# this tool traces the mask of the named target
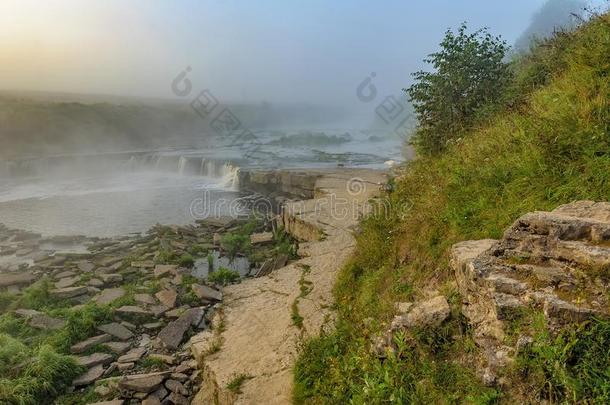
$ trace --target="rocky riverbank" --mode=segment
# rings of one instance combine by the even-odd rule
[[[188,342],[190,337],[207,328],[223,298],[222,287],[284,264],[294,257],[295,246],[290,238],[267,219],[211,218],[190,226],[156,226],[146,234],[112,238],[60,237],[46,238],[34,233],[0,227],[0,340],[10,348],[0,349],[0,356],[7,361],[0,369],[0,402],[82,404],[108,400],[110,404],[188,404],[199,389],[202,379]],[[41,353],[43,346],[53,357],[54,361],[46,361]],[[37,367],[44,376],[31,375]],[[236,263],[241,263],[235,270],[230,268]],[[65,369],[56,371],[59,364]]]

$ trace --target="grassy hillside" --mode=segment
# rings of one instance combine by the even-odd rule
[[[464,135],[444,153],[411,161],[395,179],[394,192],[389,196],[393,209],[389,216],[369,218],[363,222],[354,259],[341,273],[335,289],[336,302],[339,318],[336,331],[305,343],[295,371],[295,402],[300,403],[500,403],[538,401],[605,403],[609,400],[610,370],[607,348],[610,343],[609,326],[603,322],[556,337],[539,335],[545,349],[520,362],[505,378],[511,378],[510,389],[483,387],[477,378],[471,360],[477,351],[466,323],[459,313],[460,297],[452,286],[448,258],[450,245],[462,240],[498,237],[519,216],[532,210],[549,210],[560,204],[581,199],[610,200],[610,14],[597,17],[573,32],[558,34],[512,64],[514,77],[501,110]],[[453,308],[450,321],[437,330],[420,332],[398,337],[399,354],[382,362],[368,352],[371,339],[393,315],[395,302],[413,301],[427,288],[437,288],[448,298]]]

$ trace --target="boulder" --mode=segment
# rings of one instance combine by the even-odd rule
[[[95,267],[95,265],[94,264],[88,261],[81,261],[77,263],[77,265],[78,269],[82,272],[88,273],[93,271]]]
[[[272,242],[273,240],[273,233],[271,232],[264,232],[260,233],[254,233],[250,235],[250,241],[252,245],[267,243]]]
[[[189,394],[188,390],[185,388],[183,384],[178,381],[172,379],[168,379],[165,383],[165,386],[169,391],[180,394],[185,396]]]

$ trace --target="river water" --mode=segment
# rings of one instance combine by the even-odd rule
[[[91,153],[67,156],[40,157],[0,162],[0,222],[10,227],[38,232],[46,236],[61,235],[111,236],[143,232],[158,223],[185,225],[197,219],[198,212],[192,208],[203,198],[215,208],[214,215],[235,214],[229,210],[230,202],[240,197],[236,172],[241,168],[293,168],[350,166],[369,167],[384,167],[384,161],[401,159],[401,141],[394,137],[375,136],[368,133],[326,130],[322,132],[306,131],[294,132],[258,131],[257,135],[261,144],[256,159],[243,158],[244,149],[218,141],[213,148],[186,148],[158,151],[136,151],[100,154]],[[220,200],[227,204],[217,204]]]

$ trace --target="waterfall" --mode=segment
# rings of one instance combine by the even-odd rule
[[[181,156],[180,157],[178,163],[178,174],[182,176],[185,174],[185,169],[187,164],[187,160],[185,157]]]

